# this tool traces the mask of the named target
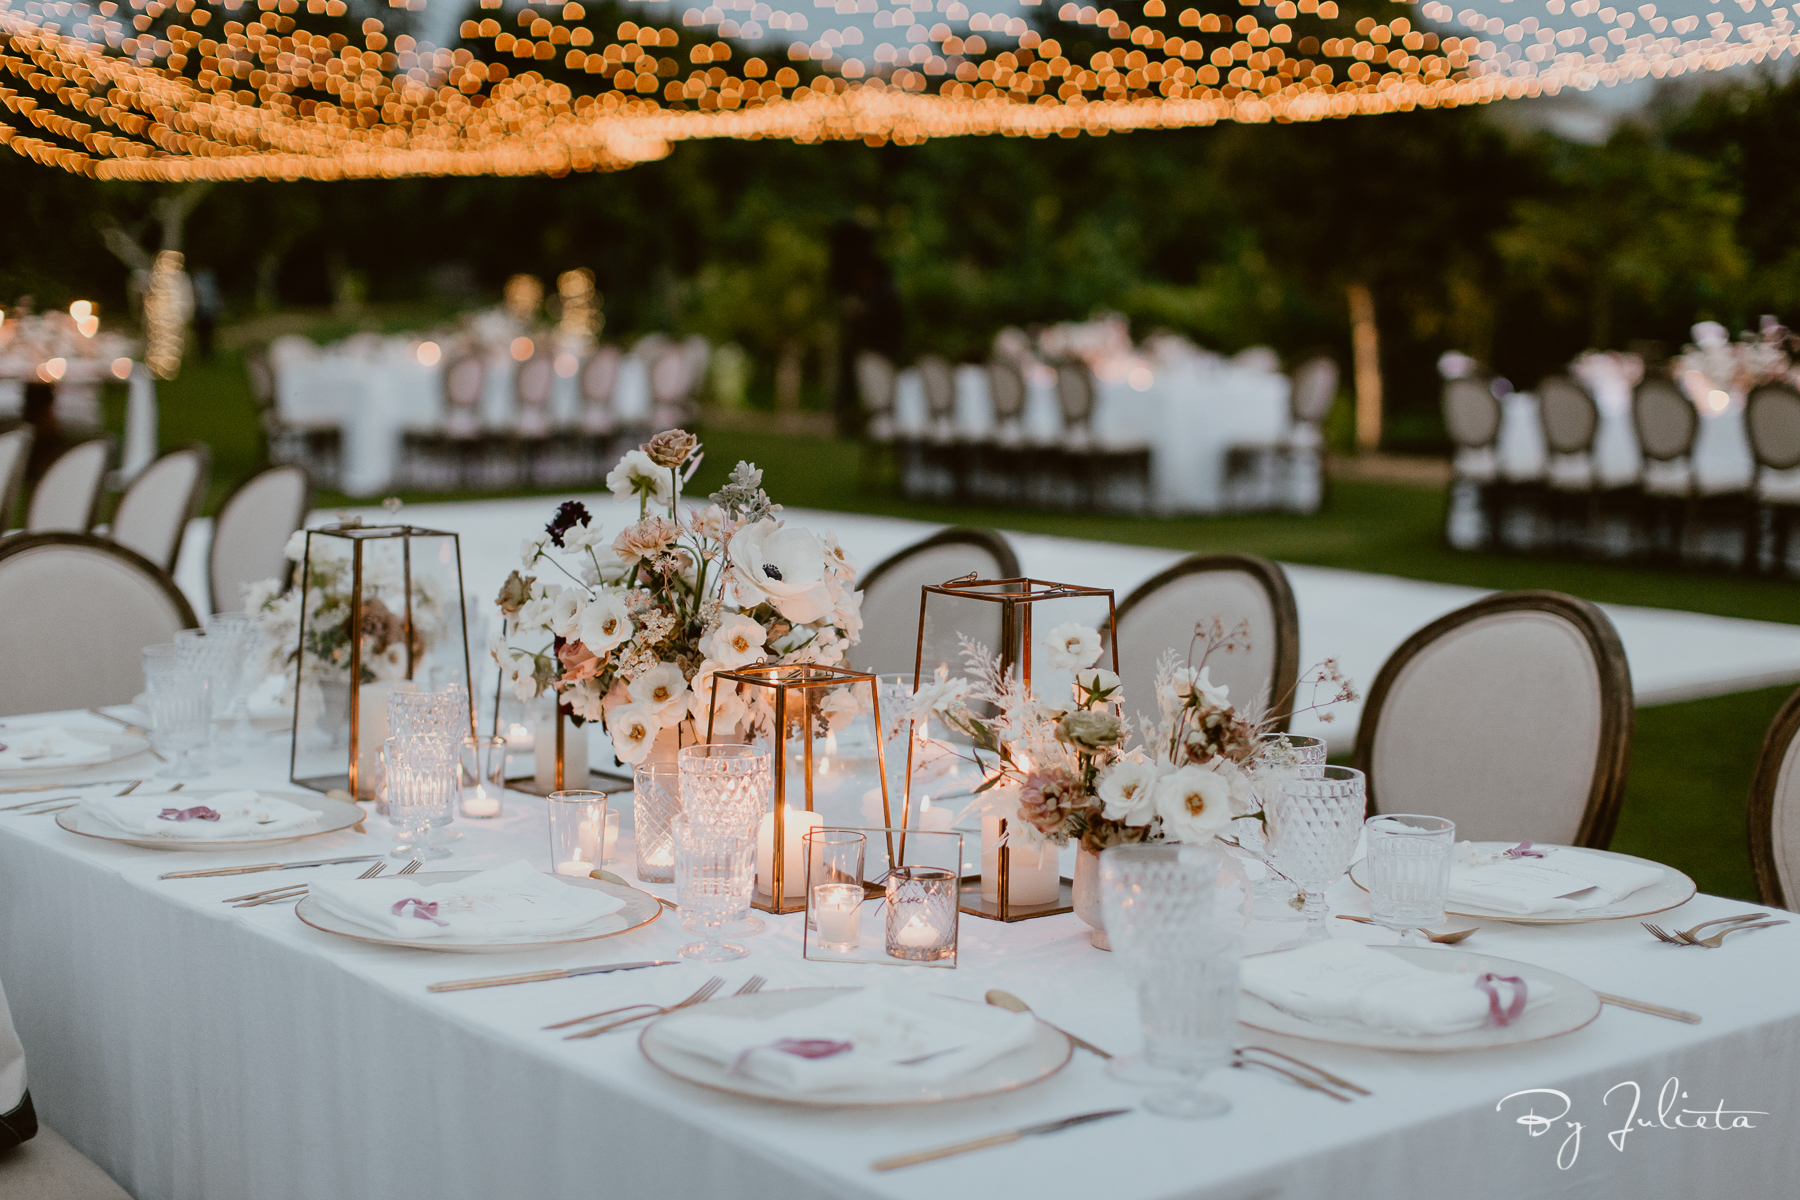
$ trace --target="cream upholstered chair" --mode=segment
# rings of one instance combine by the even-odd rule
[[[7,619],[7,635],[0,638],[0,716],[130,702],[143,686],[139,653],[144,646],[169,642],[176,631],[197,626],[193,611],[168,574],[143,557],[104,538],[78,533],[28,533],[0,541],[0,611]]]
[[[1750,789],[1748,812],[1750,857],[1761,904],[1793,909],[1800,904],[1800,690],[1783,704],[1767,732]]]
[[[1244,650],[1214,655],[1205,664],[1211,681],[1228,686],[1233,703],[1270,714],[1273,730],[1287,730],[1299,668],[1299,625],[1296,601],[1282,567],[1271,561],[1246,554],[1192,555],[1141,584],[1119,605],[1116,616],[1119,671],[1129,719],[1158,717],[1154,688],[1158,661],[1172,649],[1186,662],[1199,625],[1218,620],[1228,634],[1247,621],[1250,645]],[[1103,640],[1110,640],[1110,631],[1102,630]]]
[[[302,526],[310,503],[311,484],[304,470],[294,464],[269,468],[244,481],[225,499],[216,516],[208,560],[210,604],[214,612],[233,611],[243,608],[245,587],[262,580],[283,577],[288,565],[283,552],[290,535]]]
[[[1634,714],[1629,668],[1615,628],[1595,604],[1548,590],[1499,593],[1452,612],[1413,634],[1389,657],[1370,688],[1357,734],[1356,765],[1366,772],[1370,812],[1435,814],[1456,821],[1458,840],[1517,840],[1605,848],[1611,839],[1624,793]]]
[[[197,513],[206,488],[210,463],[210,451],[203,445],[194,445],[170,452],[146,467],[129,486],[114,511],[109,534],[113,541],[140,554],[166,571],[173,571],[187,524]]]
[[[1019,574],[1018,559],[1002,534],[986,529],[957,527],[944,530],[891,556],[865,573],[856,586],[863,592],[861,641],[849,654],[856,669],[880,673],[913,673],[917,662],[921,588],[974,574],[979,579],[1015,579]],[[992,629],[970,627],[967,634],[999,651],[999,628],[997,622]],[[997,613],[1000,605],[984,605]],[[953,662],[953,674],[961,669]]]
[[[1667,374],[1652,374],[1633,391],[1632,422],[1643,459],[1637,501],[1638,535],[1651,555],[1679,558],[1696,493],[1692,454],[1700,423],[1698,409]]]
[[[110,452],[110,444],[104,439],[95,439],[74,445],[53,461],[33,490],[24,527],[29,532],[87,532],[91,527]]]
[[[1755,569],[1761,565],[1762,525],[1768,524],[1773,538],[1771,569],[1778,574],[1787,572],[1792,529],[1800,513],[1800,443],[1800,392],[1788,383],[1766,383],[1751,391],[1745,410],[1746,427],[1757,468],[1752,491],[1757,512],[1750,552],[1746,556],[1746,566]]]
[[[31,425],[21,425],[0,434],[0,533],[9,528],[12,514],[24,477],[35,432]]]

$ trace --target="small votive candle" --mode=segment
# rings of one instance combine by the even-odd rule
[[[861,884],[820,884],[812,888],[812,913],[823,948],[837,953],[856,949],[860,940],[860,908],[865,894]]]
[[[502,816],[508,742],[503,738],[473,737],[464,739],[459,762],[460,812],[465,818],[490,819]]]
[[[565,790],[551,793],[547,800],[552,868],[558,874],[585,877],[600,867],[606,814],[609,808],[605,794],[597,791]]]
[[[887,879],[886,950],[891,957],[912,961],[931,962],[955,956],[958,935],[957,875],[948,869],[922,866],[900,866],[890,871]]]

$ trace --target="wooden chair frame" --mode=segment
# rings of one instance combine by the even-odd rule
[[[954,526],[900,549],[871,568],[855,585],[856,590],[866,590],[888,573],[919,553],[946,545],[972,545],[991,554],[998,565],[996,575],[1004,579],[1020,576],[1021,571],[1016,553],[1003,535],[997,531],[982,527]]]
[[[1747,818],[1750,861],[1761,904],[1791,909],[1800,896],[1786,896],[1780,881],[1773,832],[1775,792],[1784,760],[1796,737],[1800,737],[1800,691],[1795,691],[1785,702],[1774,718],[1766,734],[1749,790]]]

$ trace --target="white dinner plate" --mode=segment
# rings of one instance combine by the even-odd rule
[[[656,898],[635,888],[594,879],[559,875],[551,877],[569,886],[590,888],[624,900],[625,907],[572,931],[527,936],[498,943],[473,941],[450,936],[416,940],[385,936],[327,910],[309,895],[300,900],[295,913],[303,922],[322,931],[348,938],[393,947],[456,953],[505,953],[596,940],[639,928],[656,919],[663,908]],[[469,877],[477,872],[466,871],[419,872],[410,878],[424,885],[450,883]],[[395,878],[389,874],[382,882]]]
[[[724,1065],[677,1048],[666,1039],[666,1026],[695,1014],[686,1010],[666,1014],[645,1028],[639,1038],[640,1048],[650,1062],[673,1076],[709,1089],[760,1100],[828,1108],[915,1105],[956,1101],[1011,1091],[1040,1081],[1058,1072],[1069,1060],[1074,1048],[1066,1035],[1034,1017],[1034,1038],[1026,1045],[954,1079],[927,1086],[871,1085],[810,1095],[796,1095],[747,1076],[730,1074]],[[815,1006],[860,988],[808,988],[752,993],[710,1001],[703,1007],[707,1016],[771,1017],[790,1011]]]
[[[1549,1001],[1521,1015],[1518,1020],[1504,1027],[1487,1026],[1453,1034],[1413,1035],[1375,1029],[1357,1023],[1314,1020],[1285,1011],[1245,991],[1240,994],[1239,1022],[1260,1030],[1308,1040],[1366,1048],[1412,1052],[1444,1052],[1490,1049],[1533,1042],[1564,1035],[1586,1026],[1598,1016],[1601,1003],[1595,991],[1568,976],[1529,964],[1446,947],[1424,948],[1381,946],[1371,948],[1399,956],[1427,969],[1449,973],[1468,971],[1472,988],[1477,975],[1487,972],[1524,979],[1528,989],[1548,984],[1556,990]]]
[[[356,825],[367,818],[368,812],[356,804],[310,793],[264,791],[264,794],[321,812],[321,822],[302,830],[286,829],[265,837],[223,840],[135,837],[84,815],[79,805],[56,813],[57,824],[67,831],[83,836],[156,850],[208,852],[253,849],[339,831]],[[213,797],[227,793],[223,790],[187,791],[166,794],[169,806],[184,808],[202,804]],[[153,794],[145,799],[161,798]]]
[[[1531,925],[1560,925],[1643,917],[1680,906],[1696,895],[1697,886],[1693,880],[1678,870],[1650,860],[1613,852],[1579,847],[1567,847],[1585,853],[1658,868],[1664,873],[1660,882],[1634,892],[1612,904],[1572,913],[1525,915],[1505,913],[1470,905],[1446,906],[1447,915]],[[1351,880],[1365,892],[1369,891],[1366,858],[1353,863],[1350,872]],[[1478,854],[1488,854],[1504,850],[1517,843],[1476,841],[1473,845]]]
[[[74,775],[106,766],[149,751],[151,743],[146,736],[123,729],[99,729],[82,726],[69,728],[69,732],[85,741],[105,746],[107,755],[92,762],[72,764],[64,763],[42,766],[0,766],[0,780],[29,780],[61,775]],[[0,724],[0,743],[5,742],[9,733],[20,735],[30,732],[31,727]]]

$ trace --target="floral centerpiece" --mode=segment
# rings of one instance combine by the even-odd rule
[[[503,625],[491,648],[516,696],[527,701],[549,692],[576,723],[601,720],[622,763],[640,764],[657,748],[704,731],[712,701],[712,674],[761,662],[839,664],[861,635],[860,593],[853,590],[854,565],[830,533],[823,538],[781,520],[753,465],[741,461],[707,507],[684,506],[683,491],[703,457],[697,438],[683,430],[668,430],[626,454],[606,478],[615,503],[631,513],[610,532],[579,502],[562,503],[542,536],[525,539],[521,568],[510,575],[497,598]],[[714,739],[763,734],[773,721],[758,689],[720,688],[713,724]]]

